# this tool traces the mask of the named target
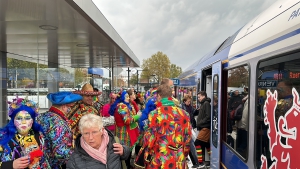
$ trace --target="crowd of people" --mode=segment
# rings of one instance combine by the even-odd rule
[[[0,169],[28,168],[33,169],[64,169],[87,168],[85,169],[102,168],[110,169],[153,168],[186,169],[189,155],[194,168],[206,168],[209,163],[204,163],[204,151],[210,152],[210,100],[204,91],[198,92],[198,99],[201,104],[196,110],[191,104],[192,99],[191,95],[186,95],[181,106],[177,99],[173,97],[173,82],[169,79],[163,79],[160,85],[150,89],[148,96],[137,93],[132,88],[116,93],[111,93],[107,104],[102,105],[97,98],[102,93],[95,89],[89,84],[85,84],[80,91],[50,93],[46,96],[52,104],[47,112],[39,112],[38,105],[30,99],[17,97],[8,103],[9,107],[8,112],[10,119],[7,125],[0,129]],[[199,130],[196,140],[192,139],[192,130]],[[196,121],[194,116],[199,116]]]

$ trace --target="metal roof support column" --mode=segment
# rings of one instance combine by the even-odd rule
[[[7,111],[7,78],[8,74],[7,63],[7,53],[3,52],[0,52],[0,58],[1,56],[0,63],[0,68],[1,72],[0,77],[0,119],[0,127],[2,127],[7,124],[7,118],[8,120]],[[6,28],[6,24],[2,24],[2,25],[0,28],[0,39],[1,49],[7,49],[7,39]],[[7,10],[7,1],[1,1],[0,4],[0,10],[3,11]],[[2,13],[3,15],[0,14],[0,19],[1,21],[5,21],[6,15],[5,17],[5,13]]]
[[[114,60],[112,56],[111,67],[111,71],[112,69],[111,74],[111,78],[112,86],[112,90],[114,90],[114,86],[115,88],[114,83],[114,67],[113,60]]]
[[[0,127],[3,127],[6,123],[7,125],[7,118],[8,120],[7,111],[8,113],[7,108],[7,73],[7,53],[1,52],[0,53],[0,58],[1,56],[0,63],[0,67],[2,71],[1,70],[0,79],[0,97],[1,95],[0,102],[0,112],[1,110],[0,117]]]
[[[59,87],[60,73],[58,67],[59,69],[58,52],[58,39],[57,30],[46,30],[47,32],[48,56],[48,77],[47,81],[48,93],[58,92],[59,91]],[[58,16],[57,18],[57,13],[53,13],[53,11],[55,11],[57,7],[57,2],[55,1],[47,1],[46,16],[48,22],[47,25],[55,26],[59,25],[57,23]],[[51,102],[49,100],[49,107],[51,106]]]

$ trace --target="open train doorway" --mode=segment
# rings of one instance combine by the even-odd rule
[[[203,70],[202,71],[202,75],[201,82],[202,80],[201,89],[200,91],[206,91],[208,97],[211,97],[212,93],[212,69],[210,66],[210,68]]]

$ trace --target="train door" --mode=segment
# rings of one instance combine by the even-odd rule
[[[206,78],[206,86],[205,90],[207,94],[207,96],[211,98],[212,94],[212,76],[211,75],[207,75]]]
[[[221,108],[220,103],[221,99],[218,102],[218,98],[221,98],[221,84],[220,81],[221,81],[222,65],[221,61],[220,61],[212,65],[212,74],[211,95],[210,95],[212,99],[211,105],[212,109],[211,123],[211,156],[210,167],[213,169],[219,169],[220,167],[220,156],[221,151],[220,144],[220,135],[221,133],[219,129],[220,119],[220,109]]]

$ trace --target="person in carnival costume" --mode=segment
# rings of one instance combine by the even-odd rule
[[[90,84],[86,83],[82,88],[81,91],[76,91],[72,93],[79,94],[84,98],[82,100],[76,103],[75,103],[70,112],[71,113],[68,113],[67,117],[69,120],[70,125],[73,133],[73,139],[75,140],[79,133],[78,124],[80,119],[83,115],[91,113],[94,114],[99,115],[99,110],[96,109],[93,104],[94,98],[94,96],[97,96],[101,94],[101,92],[95,92],[93,88]]]
[[[49,169],[51,168],[44,154],[45,154],[46,147],[44,143],[44,138],[43,131],[41,125],[36,122],[36,118],[38,115],[38,107],[36,103],[30,100],[16,97],[13,101],[9,102],[8,115],[10,118],[10,120],[6,126],[0,129],[0,169],[13,169],[18,168],[41,169]]]
[[[122,144],[126,145],[133,149],[135,142],[136,144],[139,134],[138,121],[140,117],[140,114],[136,114],[133,110],[134,109],[130,104],[130,99],[128,94],[126,91],[122,91],[122,92],[118,94],[117,100],[111,105],[109,113],[115,117],[116,125],[116,136],[119,137],[121,144]],[[126,164],[129,169],[130,167],[130,160],[131,156],[126,160]]]
[[[181,107],[180,103],[174,96],[173,98],[174,91],[175,93],[174,89],[174,85],[173,80],[166,78],[162,79],[162,80],[160,84],[161,85],[168,85],[172,90],[172,97],[173,101],[177,107]]]
[[[188,155],[190,147],[191,133],[192,128],[190,122],[189,114],[182,109],[177,107],[174,103],[172,99],[172,89],[167,85],[160,85],[157,91],[157,108],[149,113],[149,125],[147,129],[144,134],[143,140],[143,144],[135,161],[135,168],[158,169],[162,168],[175,169],[181,169],[185,168],[186,164],[186,158]]]
[[[131,88],[127,90],[128,96],[129,94],[130,101],[129,102],[132,108],[133,107],[134,108],[133,111],[137,112],[141,111],[140,110],[136,102],[135,103],[136,96],[134,91],[135,90]]]
[[[151,90],[151,94],[150,95],[147,99],[146,105],[144,110],[142,112],[141,118],[139,120],[139,126],[141,131],[144,131],[146,127],[147,129],[148,123],[148,116],[150,112],[156,109],[156,104],[157,92],[157,88],[155,88]]]
[[[47,148],[47,156],[52,169],[66,169],[66,162],[68,161],[69,157],[73,151],[73,145],[72,147],[73,139],[72,132],[67,119],[66,116],[72,105],[76,102],[82,100],[82,96],[77,94],[73,94],[72,92],[59,92],[55,93],[51,93],[46,96],[51,101],[52,105],[48,111],[40,115],[37,120],[42,126],[45,133],[45,141]]]
[[[102,113],[103,117],[110,117],[111,115],[110,116],[109,111],[111,106],[115,101],[117,97],[117,95],[112,92],[111,94],[110,92],[109,99],[110,99],[109,103],[108,103],[103,106],[103,110]],[[106,127],[108,129],[113,133],[115,133],[115,124],[113,124]]]
[[[138,106],[140,111],[143,111],[145,108],[145,102],[144,98],[140,92],[139,91],[136,95],[136,97],[135,102],[136,102]]]

